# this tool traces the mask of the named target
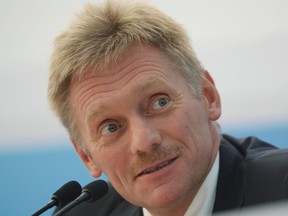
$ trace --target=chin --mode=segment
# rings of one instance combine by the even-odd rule
[[[185,189],[180,187],[180,185],[175,186],[176,183],[173,184],[171,189],[171,187],[166,187],[166,188],[163,186],[154,190],[148,196],[147,192],[145,198],[145,203],[143,203],[143,207],[148,208],[146,209],[153,208],[167,208],[167,205],[171,207],[175,205],[181,201],[185,195]]]

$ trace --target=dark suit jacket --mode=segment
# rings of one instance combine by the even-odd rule
[[[254,137],[249,137],[242,139],[237,139],[223,134],[220,147],[220,162],[218,180],[215,200],[213,212],[217,212],[232,209],[239,209],[248,206],[281,200],[288,199],[288,149],[279,149]],[[142,209],[129,203],[120,196],[109,183],[109,192],[101,199],[92,204],[86,203],[81,204],[71,210],[64,215],[69,216],[84,216],[88,215],[115,216],[143,216]]]

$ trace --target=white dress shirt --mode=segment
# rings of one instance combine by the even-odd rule
[[[212,214],[215,198],[219,168],[219,151],[214,162],[213,166],[196,195],[189,207],[184,215],[185,216],[208,216]],[[152,216],[148,211],[147,209],[143,208],[143,212],[144,216]]]

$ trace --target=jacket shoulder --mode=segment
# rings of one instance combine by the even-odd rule
[[[288,149],[280,149],[275,146],[270,144],[255,137],[248,137],[240,139],[236,139],[227,135],[222,136],[227,140],[233,145],[241,152],[244,157],[244,168],[245,172],[244,177],[244,205],[252,205],[266,202],[270,202],[284,199],[288,199]]]

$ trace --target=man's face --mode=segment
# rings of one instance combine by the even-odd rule
[[[219,118],[221,110],[219,96],[211,78],[206,72],[202,83],[203,93],[201,100],[197,100],[191,92],[183,76],[171,66],[168,59],[161,55],[156,48],[145,46],[135,45],[122,57],[117,66],[100,73],[89,72],[82,79],[73,81],[71,87],[71,96],[74,113],[80,133],[86,145],[89,155],[85,154],[78,145],[74,145],[81,158],[94,177],[99,177],[102,171],[106,174],[114,187],[124,198],[138,206],[143,206],[149,209],[178,206],[188,206],[213,164],[219,145],[219,136],[215,127],[211,122]]]

